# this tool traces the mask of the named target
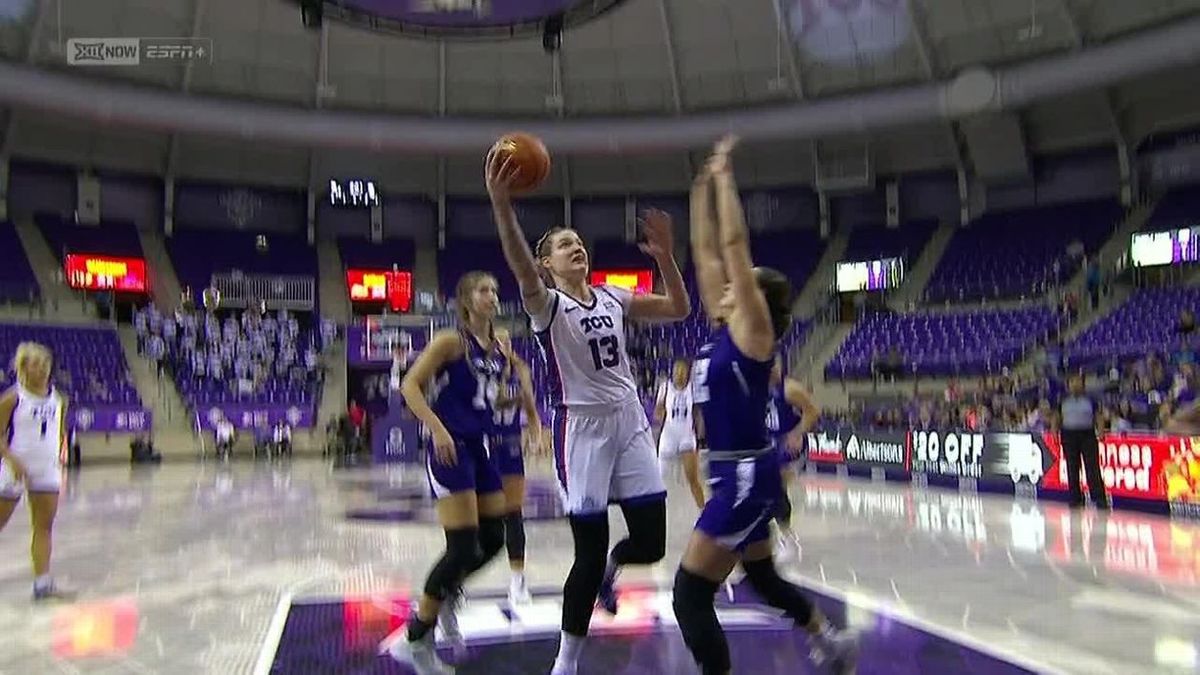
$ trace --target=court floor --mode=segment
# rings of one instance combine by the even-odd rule
[[[22,506],[0,538],[0,673],[403,673],[378,654],[379,645],[401,629],[409,600],[444,542],[419,494],[420,473],[410,470],[333,470],[326,461],[298,460],[290,464],[172,464],[156,467],[95,467],[69,476],[56,531],[56,572],[62,583],[82,591],[77,604],[35,607],[29,600],[28,517]],[[1200,632],[1200,525],[1137,513],[1074,513],[1057,504],[848,479],[806,476],[791,487],[805,555],[786,572],[813,590],[830,614],[863,631],[862,673],[1015,672],[1112,673],[1195,673]],[[570,533],[559,515],[547,465],[531,468],[528,575],[536,593],[533,605],[511,609],[503,599],[508,573],[502,560],[471,582],[462,621],[470,649],[459,660],[459,673],[546,673],[553,656],[558,606],[557,591],[570,561]],[[668,558],[658,566],[624,574],[622,612],[615,618],[597,617],[584,673],[694,673],[673,624],[667,590],[696,511],[680,485],[671,501]],[[736,672],[819,673],[807,663],[804,639],[736,584],[721,596],[721,616],[732,637]],[[624,530],[614,513],[614,535]]]

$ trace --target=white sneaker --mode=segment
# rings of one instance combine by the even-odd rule
[[[524,605],[528,605],[532,603],[531,593],[529,592],[526,580],[523,575],[517,575],[512,578],[509,591],[509,603],[511,606]]]
[[[442,638],[458,655],[465,650],[465,644],[458,621],[457,613],[462,601],[462,595],[454,595],[446,600],[441,606],[438,616],[438,628]]]
[[[419,641],[410,641],[405,637],[395,641],[388,649],[389,656],[397,662],[412,667],[417,675],[454,675],[454,669],[441,662],[435,651],[432,631]]]
[[[852,675],[856,672],[856,668],[859,651],[859,637],[857,633],[847,630],[832,629],[827,633],[813,637],[813,646],[810,656],[815,665],[819,666],[828,663],[832,672],[838,675]]]

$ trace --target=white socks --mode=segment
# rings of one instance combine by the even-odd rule
[[[50,574],[44,574],[36,577],[34,581],[34,589],[42,590],[53,586],[53,580]]]

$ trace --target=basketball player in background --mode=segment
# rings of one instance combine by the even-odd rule
[[[658,450],[660,467],[665,480],[675,463],[680,465],[694,500],[698,508],[703,508],[705,497],[700,475],[697,436],[693,412],[694,404],[692,393],[690,365],[683,359],[676,359],[673,364],[670,379],[662,383],[656,396],[655,421],[659,426]]]
[[[505,502],[505,543],[512,575],[509,592],[509,600],[512,605],[528,604],[532,601],[524,572],[525,567],[526,537],[523,515],[523,509],[526,493],[524,452],[540,452],[544,436],[533,389],[530,368],[512,349],[511,344],[505,343],[503,347],[508,358],[509,367],[501,384],[501,393],[496,402],[494,436],[490,445],[490,458],[501,478]]]
[[[802,469],[806,434],[814,428],[820,416],[820,411],[799,381],[784,376],[782,357],[777,355],[771,373],[771,385],[772,395],[768,404],[767,425],[780,460],[783,489],[775,519],[780,531],[777,553],[778,560],[791,562],[800,559],[800,544],[791,526],[793,507],[787,490],[798,467]]]
[[[694,365],[693,392],[704,418],[712,496],[702,511],[676,576],[673,597],[674,610],[684,639],[704,675],[727,675],[733,671],[729,649],[714,607],[714,592],[740,562],[755,593],[808,631],[821,658],[833,658],[836,672],[852,672],[856,640],[832,627],[799,588],[780,577],[773,563],[770,526],[783,492],[778,455],[771,444],[766,424],[771,375],[779,340],[790,326],[791,285],[779,271],[753,267],[746,225],[729,160],[733,139],[721,140],[693,188],[691,214],[693,256],[700,293],[706,313],[720,322]],[[719,228],[713,225],[713,194]]]
[[[66,401],[50,384],[52,358],[48,349],[38,343],[26,342],[19,345],[13,363],[18,383],[0,397],[0,530],[8,523],[23,493],[28,493],[32,530],[31,554],[34,575],[33,596],[34,601],[72,598],[74,594],[58,589],[50,573],[53,524],[56,516],[61,481],[60,456],[66,442]]]
[[[488,437],[493,431],[496,400],[504,372],[510,367],[506,353],[507,332],[493,325],[499,306],[496,279],[486,272],[465,273],[456,286],[458,328],[440,331],[425,348],[406,375],[401,388],[407,406],[432,435],[432,447],[427,457],[427,473],[436,501],[436,515],[446,534],[447,548],[427,577],[423,594],[409,621],[406,637],[393,643],[388,650],[395,660],[413,666],[418,675],[438,675],[451,672],[437,657],[433,640],[435,624],[439,624],[445,637],[457,648],[462,644],[454,609],[465,580],[493,559],[504,545],[506,504],[500,476],[489,457]]]
[[[656,260],[666,293],[637,295],[611,285],[589,286],[589,254],[577,232],[558,226],[545,233],[531,252],[510,201],[513,186],[519,184],[519,167],[493,148],[486,160],[485,178],[505,257],[520,287],[524,309],[528,313],[550,373],[550,385],[555,410],[552,433],[557,477],[574,539],[575,561],[564,585],[561,645],[551,675],[575,675],[598,597],[605,610],[615,614],[617,598],[613,588],[618,569],[627,564],[653,564],[664,557],[666,542],[666,493],[656,460],[654,442],[626,354],[626,320],[677,321],[690,314],[690,301],[674,258],[670,217],[659,211],[648,212],[644,224],[646,242],[639,247]],[[620,504],[630,534],[609,552],[608,503]]]

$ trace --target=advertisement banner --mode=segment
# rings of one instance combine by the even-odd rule
[[[831,431],[809,432],[808,437],[808,461],[832,464],[844,464],[848,466],[881,467],[887,469],[908,469],[909,456],[906,432],[860,432],[848,429],[838,429]]]
[[[933,431],[922,430],[910,432],[911,453],[913,473],[980,479],[1009,479],[1015,484],[1023,480],[1037,486],[1053,461],[1041,438],[1029,433],[977,433],[966,431]]]
[[[1107,434],[1100,441],[1100,459],[1101,471],[1109,494],[1116,497],[1127,497],[1169,502],[1173,513],[1200,516],[1200,447],[1194,438],[1143,434]],[[1047,434],[1045,441],[1050,451],[1052,464],[1041,486],[1051,491],[1065,492],[1069,489],[1066,462],[1061,460],[1062,452],[1060,439],[1055,435]],[[1081,484],[1086,487],[1086,479],[1081,475]]]
[[[76,405],[68,407],[68,427],[80,432],[99,432],[134,433],[150,431],[152,424],[152,413],[148,409],[138,406],[106,405]]]
[[[226,417],[237,429],[269,429],[282,420],[294,428],[312,428],[315,424],[315,410],[310,406],[291,406],[284,404],[250,404],[226,403],[201,407],[198,411],[202,428],[208,431],[213,431],[220,420]]]

